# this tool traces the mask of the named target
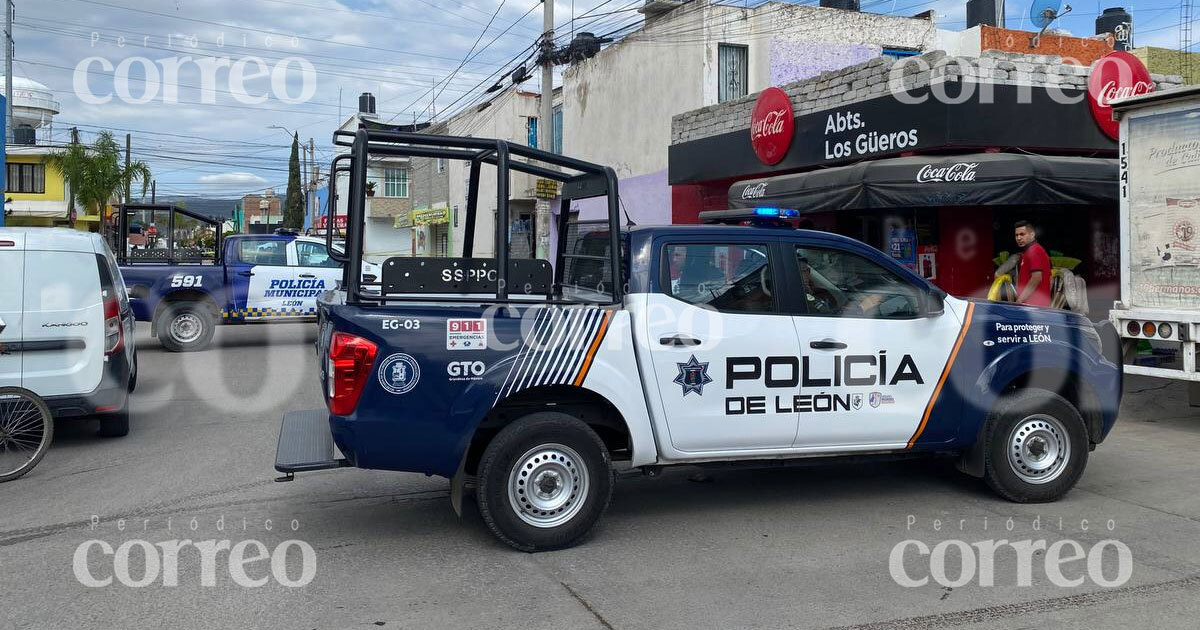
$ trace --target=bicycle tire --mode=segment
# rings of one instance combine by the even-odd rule
[[[20,387],[0,387],[0,483],[14,480],[30,472],[42,460],[53,441],[54,428],[53,417],[47,405],[37,394]],[[15,467],[9,470],[7,454],[28,450],[24,448],[13,448],[20,443],[31,445],[36,438],[36,445],[31,455],[21,464],[19,456],[13,458]]]

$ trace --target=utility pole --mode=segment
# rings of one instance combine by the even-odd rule
[[[303,200],[303,206],[302,223],[303,217],[307,217],[309,212],[308,203],[309,198],[308,189],[308,181],[309,156],[306,144],[300,144],[301,170],[301,189]]]
[[[12,34],[12,22],[15,9],[13,0],[4,0],[5,4],[5,103],[5,144],[11,144],[13,131],[12,116],[12,62],[15,49]]]
[[[541,44],[542,51],[541,102],[541,119],[538,123],[538,148],[549,152],[553,146],[553,63],[552,56],[554,41],[554,0],[543,0],[543,36]],[[551,218],[550,200],[539,198],[535,204],[535,257],[539,259],[548,259]],[[566,235],[558,235],[562,239]]]
[[[152,180],[151,187],[151,205],[156,205],[156,180]]]
[[[316,216],[318,214],[312,206],[312,198],[310,194],[316,191],[317,174],[318,172],[315,157],[315,143],[311,136],[308,145],[310,159],[309,164],[309,185],[306,194],[306,210],[309,214],[310,218],[310,225],[315,225]]]

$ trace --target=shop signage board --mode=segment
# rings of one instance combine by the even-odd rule
[[[772,165],[779,163],[786,155],[791,145],[794,134],[794,115],[790,99],[784,91],[774,86],[761,91],[751,115],[750,128],[750,141],[755,154],[763,164]]]
[[[846,164],[865,160],[945,149],[964,150],[1009,147],[1033,151],[1077,151],[1115,155],[1117,144],[1094,123],[1084,91],[1075,91],[1075,102],[1061,103],[1044,88],[1010,85],[988,85],[992,95],[989,99],[972,98],[959,103],[937,98],[926,89],[913,90],[904,101],[891,94],[794,117],[790,147],[773,163],[764,162],[752,144],[752,120],[741,130],[672,145],[669,149],[669,183],[681,184],[768,175],[788,171]],[[954,172],[928,175],[967,179],[973,174],[964,167]]]
[[[449,223],[449,208],[434,208],[432,209],[417,209],[412,212],[412,224],[418,226]]]
[[[1111,101],[1154,92],[1155,86],[1148,70],[1140,59],[1130,53],[1123,51],[1114,51],[1097,61],[1093,67],[1088,82],[1088,100],[1093,117],[1105,135],[1114,140],[1119,139],[1119,123],[1114,119]]]

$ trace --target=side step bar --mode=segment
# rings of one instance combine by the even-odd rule
[[[286,412],[282,420],[277,446],[275,469],[285,475],[276,481],[291,481],[294,477],[294,473],[344,467],[349,465],[345,459],[335,457],[335,449],[328,421],[328,411],[323,408]]]

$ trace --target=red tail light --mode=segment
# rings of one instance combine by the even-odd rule
[[[375,344],[363,338],[343,332],[334,332],[330,342],[326,371],[328,404],[331,412],[336,415],[349,415],[356,407],[366,382],[373,369],[377,348]]]
[[[115,296],[109,295],[104,298],[105,355],[112,355],[123,349],[124,343],[124,335],[118,300]]]

